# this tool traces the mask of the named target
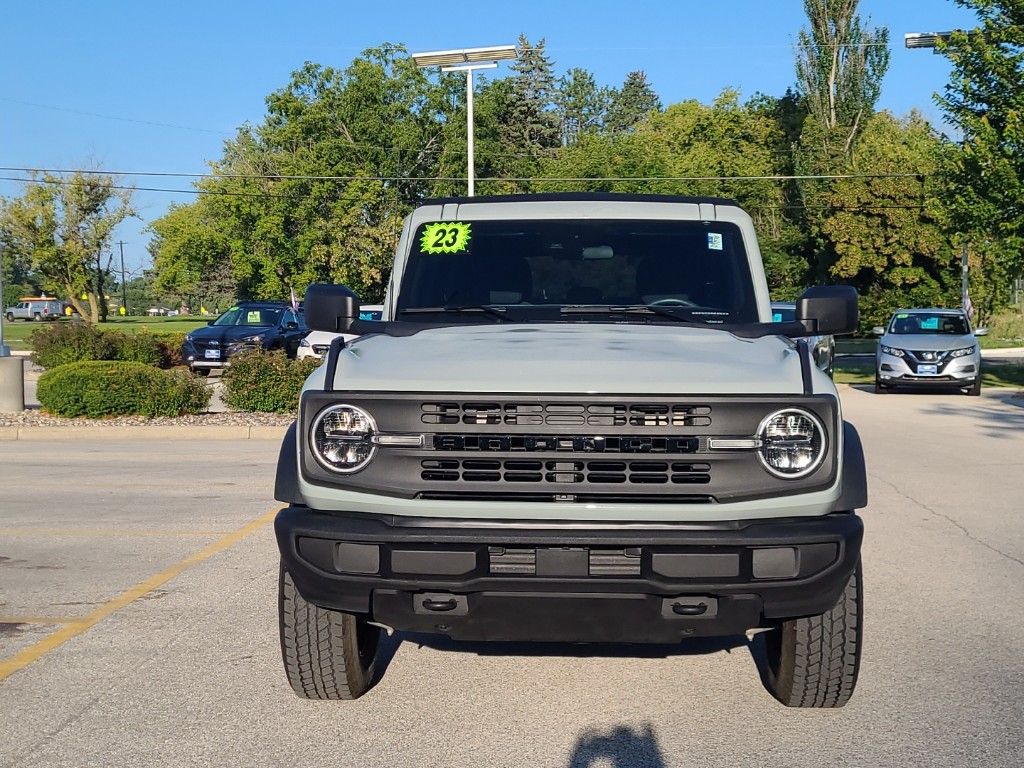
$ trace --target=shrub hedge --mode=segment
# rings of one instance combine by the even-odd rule
[[[289,360],[282,351],[264,352],[254,350],[232,357],[230,366],[224,375],[225,391],[225,401],[236,410],[285,413],[297,411],[300,391],[307,377],[321,362],[313,358]]]
[[[185,333],[170,333],[156,334],[146,331],[127,333],[116,330],[102,330],[84,323],[62,323],[51,324],[32,333],[33,360],[42,367],[48,369],[72,362],[91,360],[135,362],[165,368],[181,365],[180,352]]]
[[[36,364],[48,369],[69,363],[87,360],[107,360],[114,359],[116,352],[115,340],[110,335],[101,331],[93,326],[82,323],[71,323],[57,322],[35,330],[30,337],[33,350],[32,358]]]
[[[174,416],[199,413],[206,410],[211,392],[185,370],[162,370],[146,363],[115,361],[82,361],[60,365],[43,373],[38,382],[37,396],[44,410],[57,416],[98,418],[117,415]]]

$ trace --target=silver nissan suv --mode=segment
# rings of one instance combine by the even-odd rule
[[[874,333],[881,337],[876,354],[876,369],[875,392],[881,394],[899,387],[921,387],[958,388],[968,395],[979,396],[981,387],[981,356],[976,337],[987,334],[987,328],[972,330],[970,320],[961,309],[901,309],[894,314],[886,327],[874,327]]]

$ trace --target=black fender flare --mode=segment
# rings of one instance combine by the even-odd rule
[[[851,423],[843,421],[843,432],[842,483],[841,494],[833,506],[833,511],[840,512],[846,512],[866,507],[868,503],[868,495],[866,465],[862,443],[858,431]]]
[[[282,441],[278,461],[275,483],[274,498],[279,501],[291,504],[305,505],[304,500],[299,493],[297,453],[297,425],[295,421],[288,428]]]

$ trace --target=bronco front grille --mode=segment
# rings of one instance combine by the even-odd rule
[[[548,453],[552,452],[573,453],[640,453],[681,454],[696,453],[699,448],[699,439],[695,437],[655,436],[591,436],[468,434],[439,434],[433,436],[433,449],[441,451]]]
[[[466,459],[426,459],[421,461],[421,479],[430,482],[444,482],[572,485],[586,483],[594,485],[685,485],[710,483],[710,464],[697,462],[586,460]]]
[[[595,404],[561,403],[483,402],[428,402],[421,405],[421,420],[423,424],[442,425],[462,424],[473,425],[551,426],[626,427],[698,427],[711,425],[711,407],[703,405],[652,403],[609,403]]]

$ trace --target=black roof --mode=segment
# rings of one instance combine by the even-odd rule
[[[425,199],[421,205],[482,203],[545,202],[565,201],[586,202],[635,202],[704,204],[738,206],[737,201],[727,198],[671,195],[661,194],[640,194],[593,192],[558,192],[552,193],[518,194],[467,197],[461,196]]]

